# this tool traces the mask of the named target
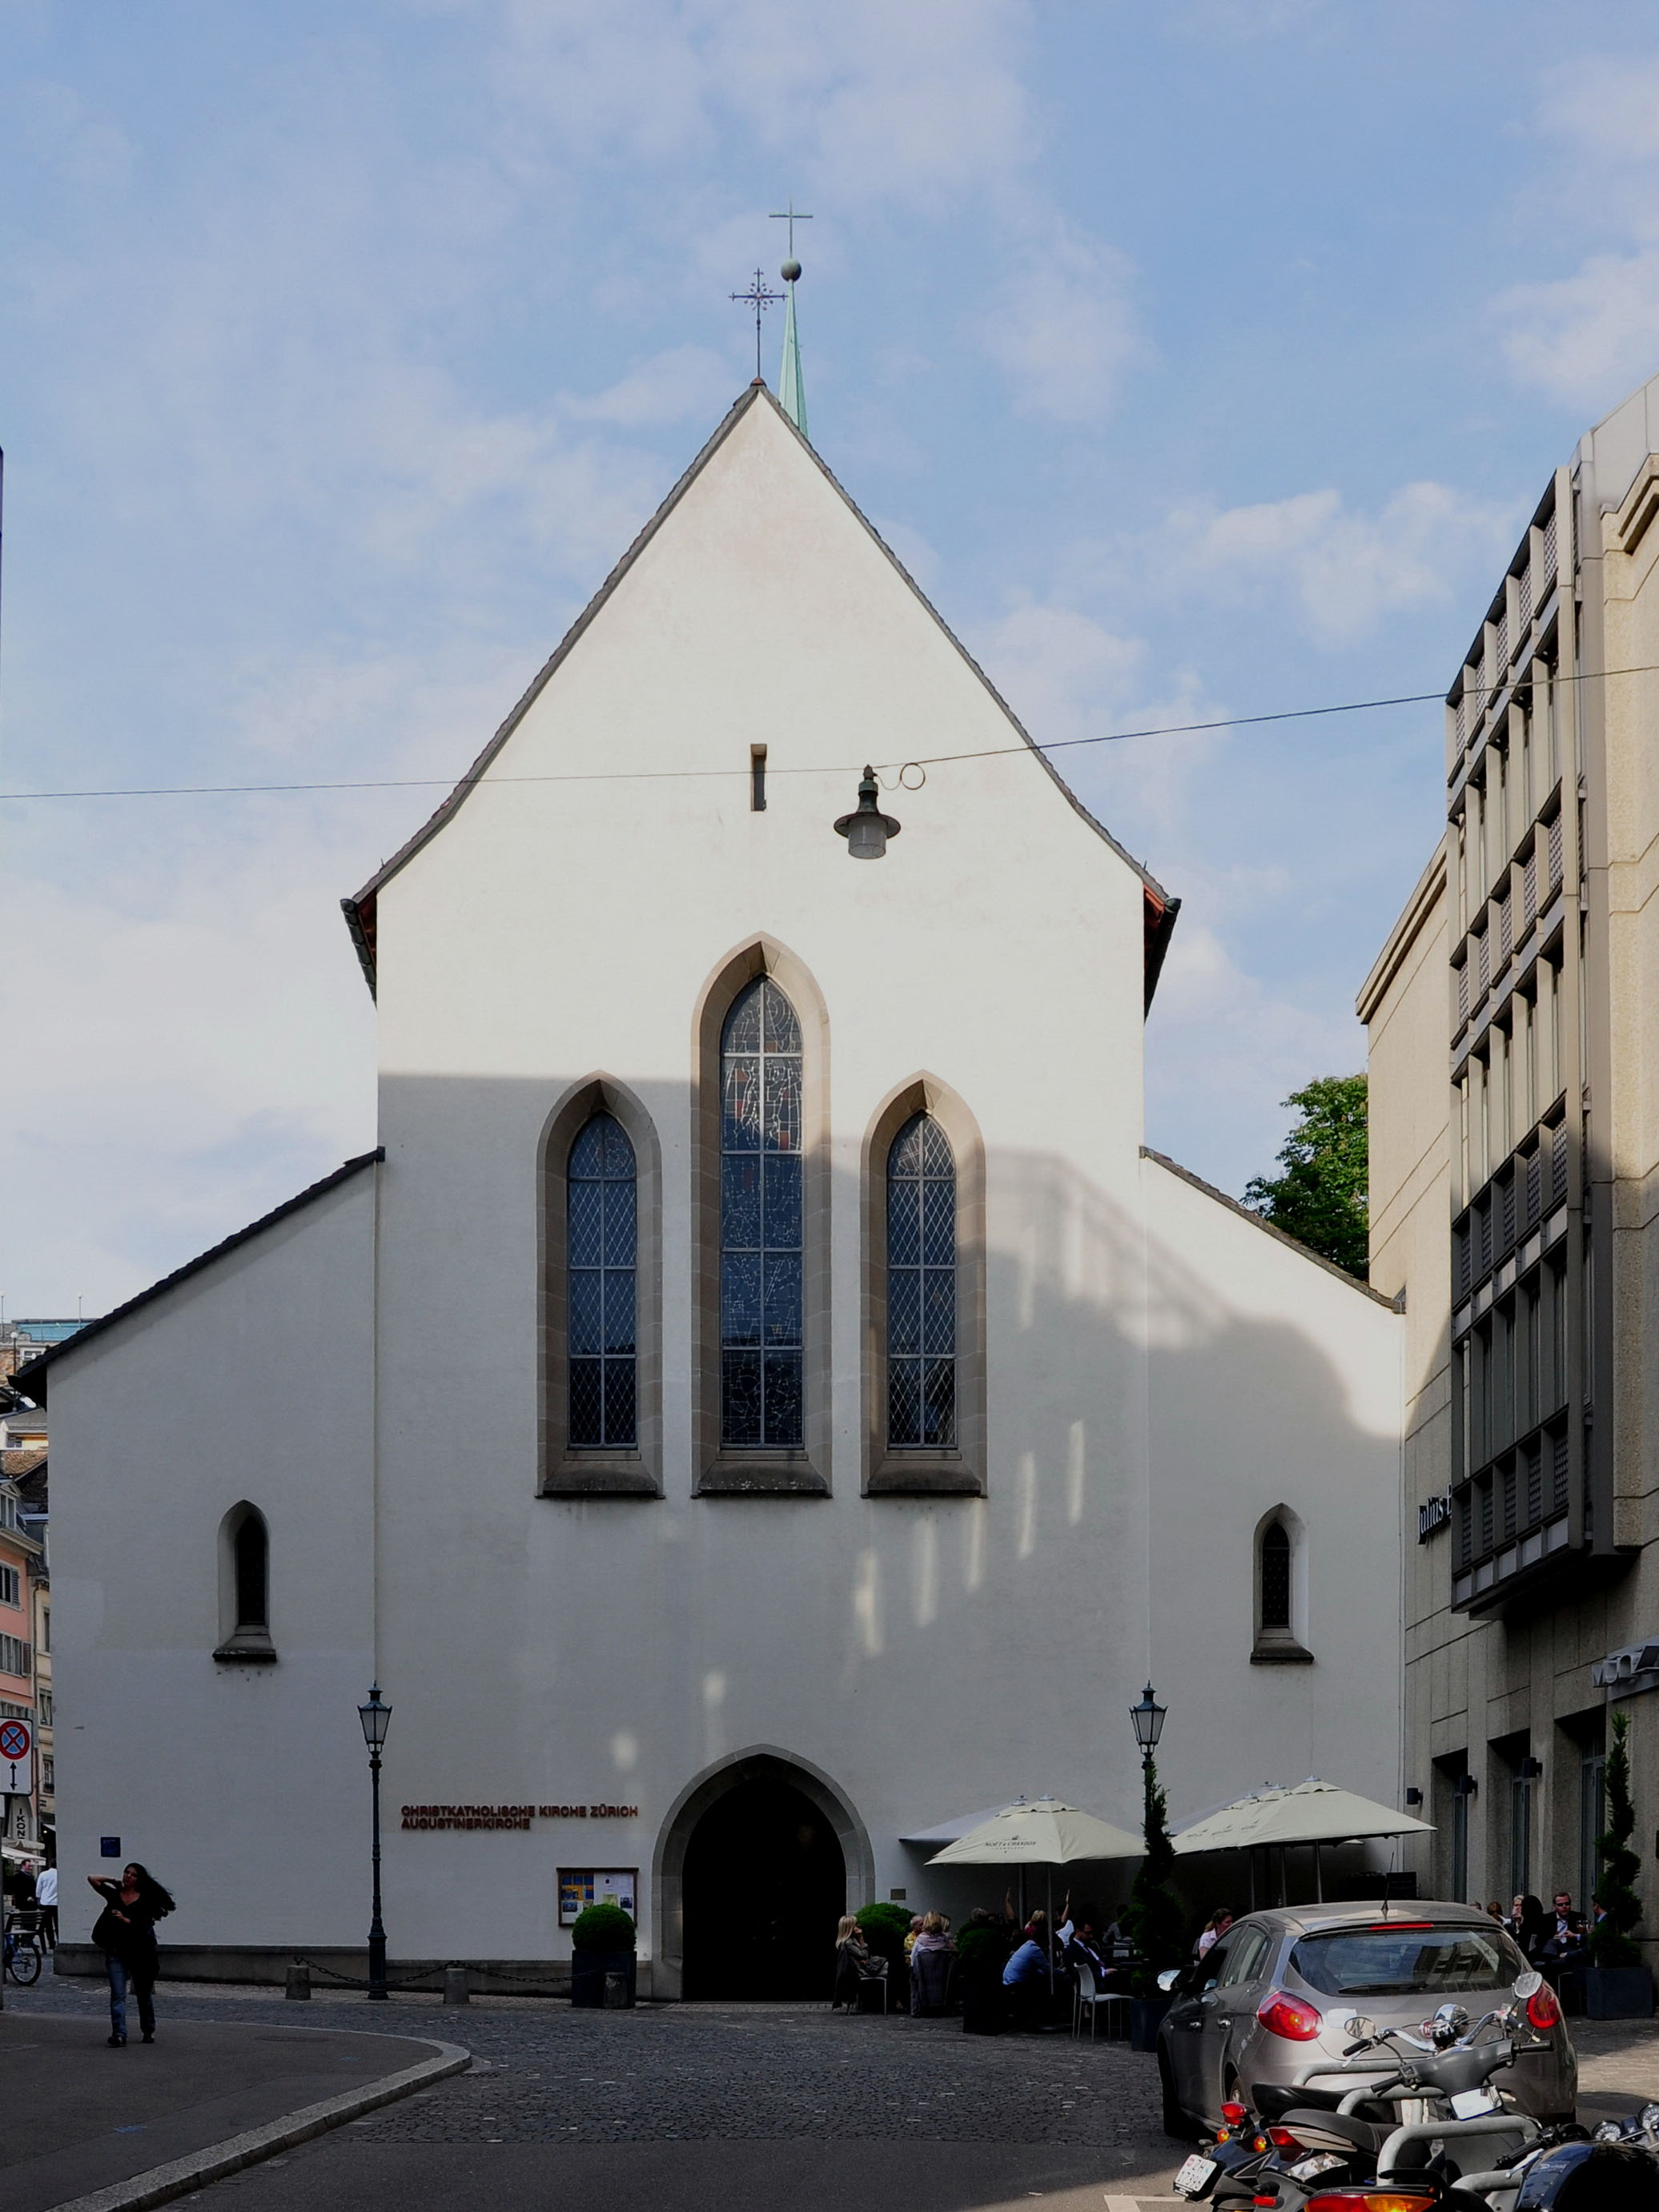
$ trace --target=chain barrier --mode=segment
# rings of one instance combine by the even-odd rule
[[[546,1973],[522,1972],[507,1966],[450,1959],[410,1976],[396,1978],[388,1976],[385,1985],[389,1990],[408,1990],[441,1980],[447,1966],[463,1966],[468,1972],[492,1981],[504,1980],[536,1983],[553,1994],[568,1995],[568,1987],[556,1989]],[[345,1975],[302,1954],[295,1954],[294,1963],[341,1986],[366,1990],[370,1986],[366,1978]]]

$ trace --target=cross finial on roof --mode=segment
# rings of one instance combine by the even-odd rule
[[[753,307],[756,329],[756,374],[757,380],[762,380],[761,352],[762,315],[766,307],[781,299],[783,295],[772,292],[765,287],[763,272],[757,266],[753,274],[753,280],[748,290],[729,295],[731,301]]]

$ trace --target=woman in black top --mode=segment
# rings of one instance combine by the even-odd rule
[[[110,1992],[112,2030],[108,2041],[112,2048],[126,2044],[126,1997],[129,1983],[137,1996],[143,2042],[152,2043],[155,2035],[153,1991],[159,1966],[155,1923],[174,1909],[174,1899],[138,1863],[129,1863],[118,1881],[89,1875],[88,1882],[105,1904],[92,1932],[92,1942],[105,1952]]]

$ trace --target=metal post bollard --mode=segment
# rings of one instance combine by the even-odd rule
[[[632,2002],[629,1992],[629,1978],[626,1972],[607,1972],[605,1978],[603,2008],[629,2008]]]
[[[285,1996],[288,2000],[309,2001],[312,1996],[310,1970],[308,1965],[303,1962],[295,1962],[289,1966],[286,1971]]]
[[[468,1970],[465,1965],[450,1964],[445,1967],[443,2002],[447,2006],[470,2003],[470,1984]]]

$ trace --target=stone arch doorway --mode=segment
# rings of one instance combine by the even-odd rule
[[[872,1894],[872,1856],[862,1822],[828,1777],[780,1752],[757,1749],[721,1763],[688,1790],[665,1824],[658,1856],[659,1925],[663,1936],[657,1995],[729,2001],[827,1997],[832,1975],[836,1921]]]

